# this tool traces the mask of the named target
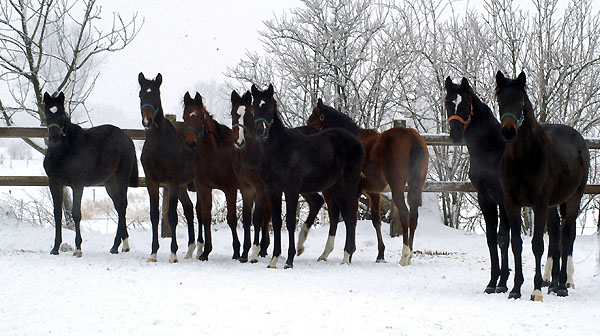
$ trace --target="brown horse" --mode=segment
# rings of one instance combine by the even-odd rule
[[[362,171],[366,178],[362,182],[362,191],[369,197],[372,214],[372,221],[377,234],[378,248],[377,262],[384,262],[384,247],[381,231],[380,202],[380,193],[391,191],[394,204],[398,209],[403,231],[403,249],[400,264],[404,266],[409,265],[412,257],[414,234],[417,226],[418,208],[422,202],[421,195],[427,172],[429,156],[427,146],[423,138],[414,129],[398,127],[393,128],[381,133],[375,130],[359,128],[352,119],[338,111],[325,105],[320,98],[317,104],[308,120],[307,124],[322,129],[337,127],[345,128],[356,135],[365,148],[366,156]],[[406,206],[404,192],[407,182],[408,186],[407,198],[410,211]]]
[[[248,254],[250,247],[250,211],[252,204],[250,194],[255,194],[254,186],[239,180],[235,167],[239,162],[239,151],[234,145],[234,141],[231,129],[216,122],[206,110],[199,92],[192,98],[187,92],[184,97],[184,126],[186,141],[189,146],[195,148],[195,166],[194,179],[197,191],[198,202],[200,206],[200,212],[198,216],[205,235],[204,250],[198,259],[203,260],[208,260],[208,256],[212,249],[211,228],[212,189],[220,189],[225,193],[227,208],[227,222],[232,232],[233,244],[233,258],[245,263],[248,259]],[[243,221],[245,242],[243,253],[240,257],[240,242],[237,234],[236,201],[238,188],[243,196],[245,206]]]

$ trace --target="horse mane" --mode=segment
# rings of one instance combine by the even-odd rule
[[[331,107],[326,105],[322,105],[321,113],[327,118],[329,122],[337,127],[344,128],[355,134],[360,130],[360,127],[348,116]]]

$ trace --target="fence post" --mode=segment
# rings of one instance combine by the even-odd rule
[[[401,127],[405,128],[406,126],[406,119],[396,119],[394,120],[393,121],[393,127]]]

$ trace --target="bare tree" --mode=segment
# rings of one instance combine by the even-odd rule
[[[73,1],[69,0],[4,0],[0,4],[0,77],[11,97],[0,102],[0,117],[6,126],[11,126],[18,122],[32,120],[42,125],[46,125],[42,105],[42,95],[44,91],[55,92],[63,91],[66,96],[66,109],[70,115],[79,110],[87,112],[85,102],[93,88],[99,72],[94,70],[93,63],[99,55],[124,49],[135,37],[141,28],[136,13],[130,20],[125,20],[118,14],[113,14],[112,24],[105,29],[106,24],[100,20],[101,7],[96,5],[96,0]],[[28,139],[23,139],[41,153],[45,153],[45,147]]]

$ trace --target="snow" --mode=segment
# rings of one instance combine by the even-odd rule
[[[385,238],[387,263],[375,263],[377,245],[374,231],[369,221],[359,221],[357,232],[357,249],[351,265],[342,265],[344,230],[340,224],[335,248],[327,262],[316,262],[327,240],[328,226],[315,227],[309,232],[304,255],[295,258],[294,269],[283,270],[283,256],[275,270],[266,268],[269,258],[262,259],[256,264],[243,264],[231,259],[231,233],[224,223],[213,226],[214,248],[207,263],[182,257],[186,251],[187,234],[182,226],[178,230],[179,264],[168,264],[170,239],[161,239],[157,263],[147,263],[151,242],[150,230],[130,229],[131,252],[112,255],[108,252],[114,235],[87,228],[83,230],[82,259],[63,252],[58,256],[49,255],[55,230],[16,221],[3,212],[0,218],[0,304],[0,329],[3,335],[121,334],[126,335],[175,334],[229,335],[242,333],[248,335],[507,335],[544,334],[589,335],[598,333],[596,322],[600,314],[600,282],[598,276],[598,239],[596,235],[577,236],[574,257],[576,287],[566,299],[544,293],[544,302],[532,302],[527,299],[532,292],[533,262],[529,237],[524,237],[524,271],[523,300],[507,300],[507,294],[483,294],[490,273],[485,236],[443,227],[435,194],[425,194],[415,239],[416,252],[409,267],[398,265],[402,249],[401,239]],[[63,242],[74,244],[74,232],[63,229]],[[283,251],[287,251],[287,239],[283,239]],[[384,232],[389,232],[389,226],[384,225]]]

